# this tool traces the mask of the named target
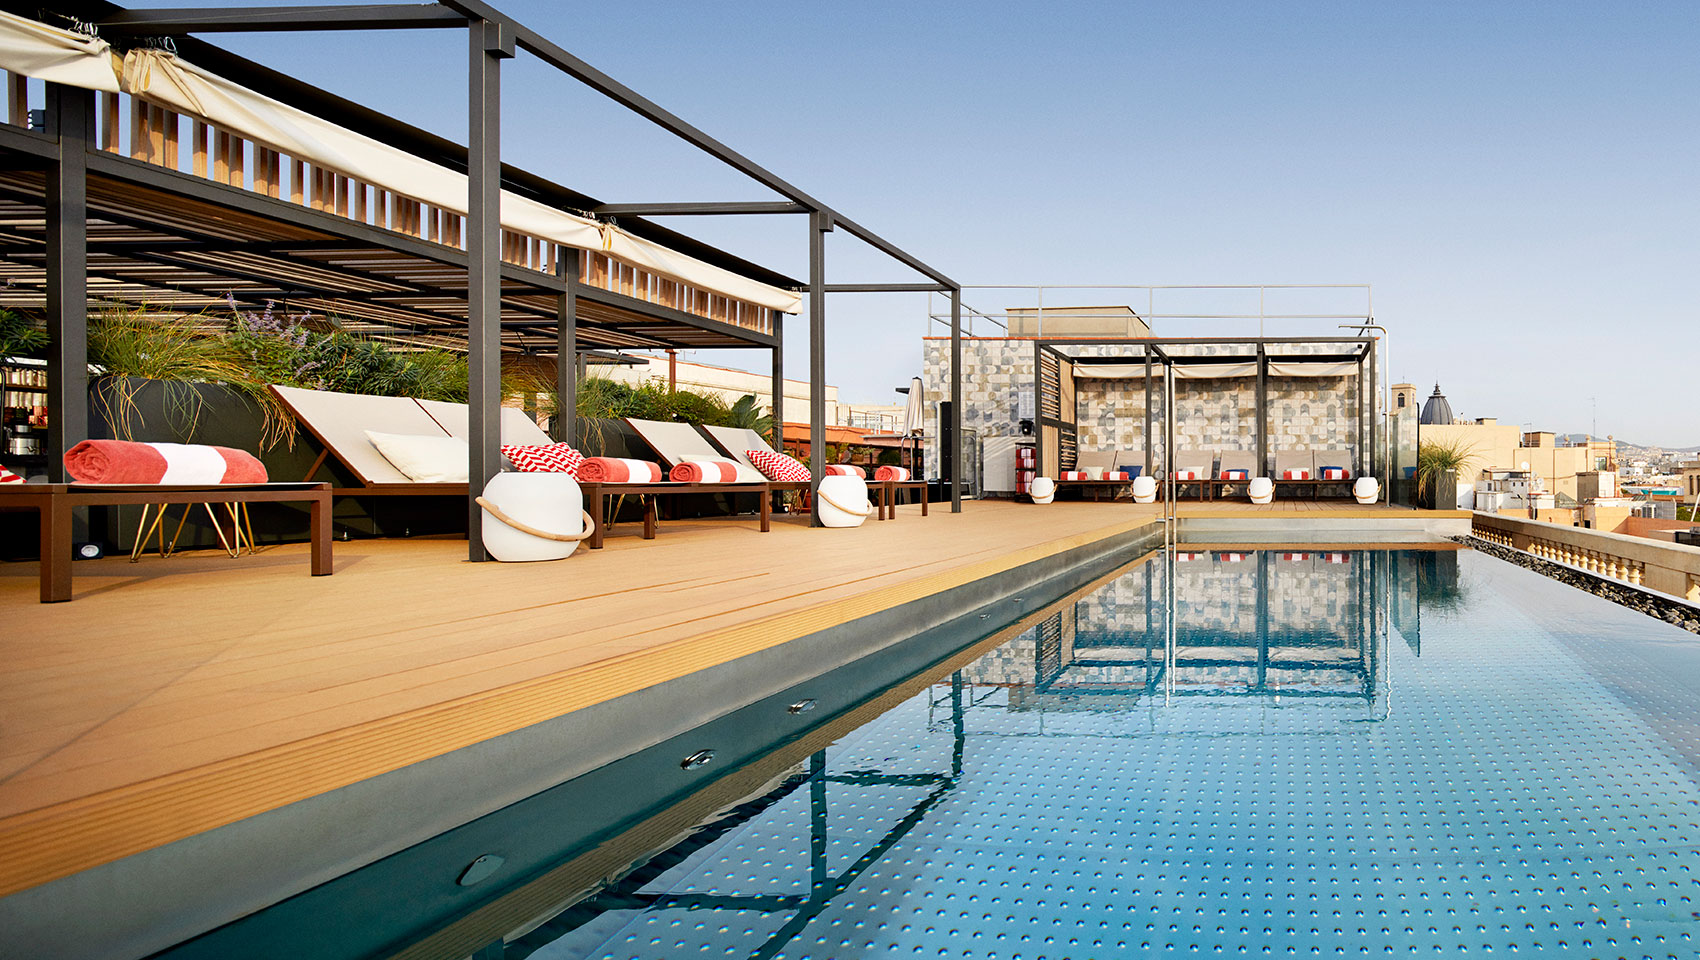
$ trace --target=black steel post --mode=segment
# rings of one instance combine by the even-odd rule
[[[1152,435],[1153,421],[1153,412],[1152,408],[1153,398],[1152,365],[1150,348],[1144,349],[1144,364],[1145,386],[1143,444],[1145,451],[1144,475],[1152,476],[1153,466]]]
[[[950,497],[952,513],[960,513],[962,508],[961,476],[965,461],[961,454],[964,447],[963,436],[962,371],[961,287],[953,287],[950,293],[951,301],[951,440],[955,447],[951,457]]]
[[[1257,473],[1255,477],[1274,476],[1270,471],[1268,460],[1268,359],[1264,345],[1260,343],[1257,348],[1255,398],[1255,407],[1257,420],[1255,428]]]
[[[500,187],[500,60],[513,55],[511,37],[505,47],[499,24],[480,20],[469,27],[469,103],[467,248],[468,266],[468,321],[469,403],[468,436],[469,462],[468,520],[469,560],[476,562],[488,559],[481,536],[482,511],[475,501],[500,467],[501,262]]]
[[[774,310],[772,332],[777,342],[772,349],[772,369],[770,411],[772,426],[772,435],[770,439],[774,450],[783,452],[784,396],[782,314]]]
[[[578,376],[577,361],[577,313],[576,302],[580,271],[578,251],[572,248],[556,247],[557,275],[563,279],[565,288],[558,298],[556,344],[557,411],[551,425],[554,438],[561,443],[576,444],[576,397]]]
[[[46,307],[50,343],[47,361],[48,387],[48,473],[53,482],[65,482],[64,453],[87,436],[89,419],[87,359],[87,157],[95,138],[93,92],[49,82],[46,86],[48,131],[58,139],[58,158],[48,169],[46,184]]]
[[[820,504],[818,488],[825,471],[825,307],[824,248],[826,235],[834,226],[829,214],[818,211],[810,217],[809,262],[810,377],[810,434],[811,508],[813,525],[820,526]]]

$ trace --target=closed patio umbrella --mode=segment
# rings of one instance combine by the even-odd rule
[[[923,435],[925,427],[924,390],[922,379],[918,376],[912,378],[908,391],[906,407],[903,422],[903,436],[911,442],[911,453],[909,463],[909,468],[918,480],[922,475],[918,467],[919,438]]]

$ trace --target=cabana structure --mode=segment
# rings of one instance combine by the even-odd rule
[[[1211,339],[1039,339],[1034,341],[1037,454],[1040,474],[1056,477],[1073,468],[1084,453],[1111,451],[1141,459],[1144,473],[1162,472],[1171,497],[1172,472],[1182,451],[1247,454],[1256,475],[1284,482],[1274,471],[1282,448],[1340,451],[1353,475],[1379,476],[1383,458],[1376,414],[1377,339],[1362,337]],[[1278,402],[1300,411],[1285,423]]]
[[[395,340],[465,349],[470,366],[468,522],[471,560],[485,559],[475,496],[499,469],[500,373],[503,356],[553,356],[564,406],[572,408],[579,355],[600,349],[766,349],[772,355],[774,421],[782,422],[784,319],[808,306],[813,475],[824,474],[826,298],[829,293],[935,291],[949,294],[960,318],[959,283],[483,2],[130,11],[102,0],[68,0],[44,23],[39,4],[0,0],[0,67],[8,71],[8,122],[0,124],[0,305],[44,311],[50,328],[48,461],[57,481],[63,452],[85,437],[88,422],[87,325],[91,302],[122,301],[193,312],[233,299],[244,308],[270,301],[341,318],[349,328]],[[521,52],[537,58],[743,173],[780,199],[725,203],[606,203],[500,161],[501,65]],[[467,35],[468,140],[465,146],[443,139],[200,40],[208,32],[453,29]],[[809,277],[800,282],[653,223],[647,216],[788,215],[807,217]],[[921,275],[920,282],[827,284],[825,239],[840,228]],[[572,442],[572,417],[562,417],[560,440]],[[960,322],[953,323],[953,355],[960,355]]]

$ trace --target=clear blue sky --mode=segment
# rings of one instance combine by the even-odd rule
[[[965,283],[1126,283],[1373,282],[1377,319],[1392,330],[1393,378],[1443,386],[1457,412],[1563,431],[1588,431],[1595,396],[1600,432],[1639,442],[1700,444],[1700,310],[1700,3],[970,3],[625,2],[615,5],[506,0],[505,11]],[[726,168],[522,55],[505,71],[504,157],[608,201],[771,198]],[[208,38],[446,136],[465,139],[464,38],[459,33],[398,33]],[[924,303],[913,295],[832,299],[829,378],[847,399],[884,401],[918,369]],[[799,217],[671,224],[796,276],[804,275],[804,227]],[[829,247],[829,281],[909,280],[913,277],[837,237]],[[1159,333],[1206,336],[1247,330],[1246,325],[1169,321]],[[805,323],[790,326],[789,373],[806,373]],[[1271,333],[1331,331],[1332,324],[1270,326]],[[970,303],[994,311],[1008,298],[981,292]]]

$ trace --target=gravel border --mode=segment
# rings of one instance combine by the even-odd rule
[[[1542,574],[1550,578],[1700,635],[1700,609],[1646,590],[1625,585],[1536,557],[1531,554],[1472,536],[1456,536],[1449,539],[1477,550]]]

